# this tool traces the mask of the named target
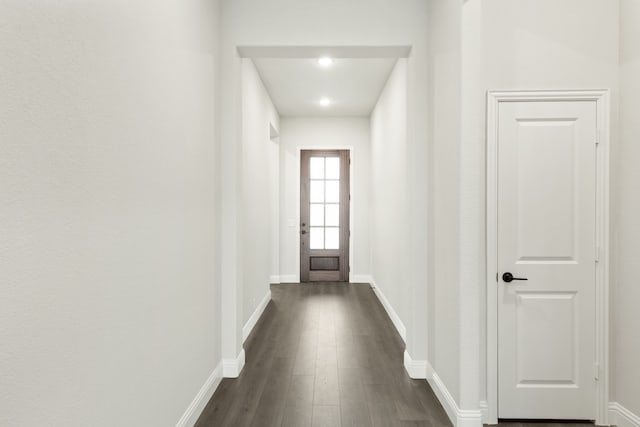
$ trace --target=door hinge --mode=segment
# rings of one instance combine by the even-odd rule
[[[599,379],[599,374],[600,372],[599,365],[598,363],[594,363],[594,378],[597,382]]]
[[[596,145],[599,145],[602,139],[602,131],[601,129],[597,129],[596,134]]]
[[[600,247],[598,246],[596,246],[595,253],[595,262],[598,263],[600,262]]]

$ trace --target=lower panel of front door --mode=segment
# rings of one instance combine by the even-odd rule
[[[315,271],[311,270],[309,273],[309,282],[341,282],[340,271]]]
[[[328,257],[325,256],[321,257],[310,257],[310,271],[337,271],[340,269],[339,262],[339,257]]]
[[[339,256],[312,256],[308,258],[310,262],[309,267],[309,281],[341,281],[340,260]]]

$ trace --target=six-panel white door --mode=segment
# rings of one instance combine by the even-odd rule
[[[498,373],[499,418],[538,419],[580,419],[591,420],[595,418],[595,273],[596,251],[595,232],[596,210],[596,103],[592,101],[558,102],[538,101],[534,102],[502,102],[499,108],[498,145]],[[528,280],[505,281],[502,276],[506,273]]]

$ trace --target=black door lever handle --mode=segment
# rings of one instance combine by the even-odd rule
[[[514,277],[512,273],[508,272],[507,272],[503,274],[502,278],[504,282],[509,283],[515,280],[521,281],[525,281],[529,279],[525,278],[518,278]]]

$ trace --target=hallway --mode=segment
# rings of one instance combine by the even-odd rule
[[[245,344],[247,364],[238,379],[224,379],[199,419],[197,426],[297,426],[449,426],[447,416],[426,382],[409,379],[403,366],[404,343],[368,284],[271,285],[272,300]]]
[[[0,427],[216,427],[221,426],[640,427],[640,119],[640,0],[341,0],[116,0],[107,2],[7,0],[0,3]]]

